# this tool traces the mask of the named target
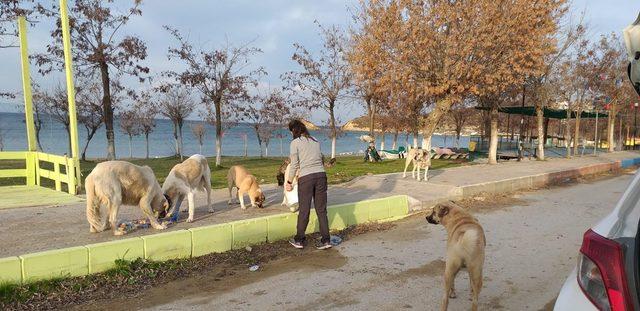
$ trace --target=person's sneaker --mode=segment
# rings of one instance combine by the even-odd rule
[[[325,250],[330,248],[333,246],[329,243],[331,242],[317,242],[316,245],[316,249],[321,250]]]
[[[295,239],[290,239],[289,242],[292,246],[298,249],[303,249],[304,247],[304,245],[300,242],[295,241]]]

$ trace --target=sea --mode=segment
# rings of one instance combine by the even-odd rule
[[[215,156],[215,128],[210,124],[194,120],[187,120],[183,127],[183,138],[184,154],[188,155],[197,153],[201,153],[206,156]],[[249,124],[241,123],[231,128],[227,129],[223,136],[222,145],[222,156],[242,156],[245,152],[245,142],[248,156],[260,156],[260,150],[254,128]],[[18,151],[27,149],[27,143],[24,114],[3,112],[0,115],[0,146],[5,151]],[[67,134],[63,126],[48,115],[43,115],[43,127],[40,132],[40,140],[44,152],[56,154],[70,154]],[[149,149],[150,157],[164,157],[171,156],[176,154],[172,122],[166,119],[157,119],[155,129],[149,136]],[[359,137],[367,132],[351,131],[341,133],[337,140],[336,151],[338,155],[362,155],[368,144],[360,141]],[[292,136],[288,130],[283,128],[277,130],[270,143],[267,151],[263,144],[263,154],[270,156],[288,156],[288,147]],[[87,151],[87,158],[94,159],[106,158],[106,137],[104,127],[101,127],[90,142]],[[119,121],[116,117],[114,124],[116,135],[116,157],[122,159],[129,158],[129,137],[119,129]],[[312,136],[320,141],[322,152],[326,155],[330,155],[331,149],[331,140],[328,136],[329,131],[325,129],[311,131]],[[144,158],[146,149],[144,135],[132,137],[132,157],[137,158]],[[432,139],[432,146],[449,147],[455,147],[455,137],[451,135],[434,135]],[[205,124],[206,132],[201,152],[197,137],[192,133],[192,127],[197,124]],[[87,138],[87,130],[79,124],[79,133],[80,153],[85,145]],[[401,133],[398,138],[398,145],[407,145],[413,143],[413,137]],[[387,134],[385,138],[385,149],[390,149],[392,145],[393,134]],[[469,142],[469,136],[462,136],[459,143],[459,147],[467,147]],[[382,139],[378,135],[376,143],[379,149]]]

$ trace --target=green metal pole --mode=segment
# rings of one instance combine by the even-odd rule
[[[67,0],[59,0],[60,7],[64,53],[66,82],[68,102],[69,109],[68,109],[70,125],[70,134],[72,153],[72,159],[76,170],[77,186],[81,187],[81,173],[79,159],[78,132],[76,108],[75,97],[75,88],[73,78],[73,72],[70,34],[69,19],[67,5]],[[76,189],[75,185],[69,185],[69,192],[76,195]]]

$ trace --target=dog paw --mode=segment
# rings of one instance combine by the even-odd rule
[[[125,231],[119,230],[114,230],[114,236],[120,236],[125,235]]]
[[[194,221],[193,218],[189,218],[185,221],[189,223],[190,223]]]
[[[167,224],[157,224],[159,225],[154,225],[153,228],[157,230],[163,230],[167,229]]]
[[[457,298],[457,294],[456,294],[455,290],[451,290],[449,294],[449,298],[453,299]]]
[[[213,208],[209,208],[208,212],[210,213],[214,213],[215,212]]]
[[[242,211],[243,210],[246,210],[248,208],[245,206],[241,206]]]

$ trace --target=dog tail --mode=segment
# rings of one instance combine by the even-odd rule
[[[87,219],[90,225],[90,232],[97,232],[101,231],[103,225],[102,224],[100,212],[100,199],[96,197],[95,191],[95,187],[93,179],[90,174],[85,180],[86,200],[86,213]]]

